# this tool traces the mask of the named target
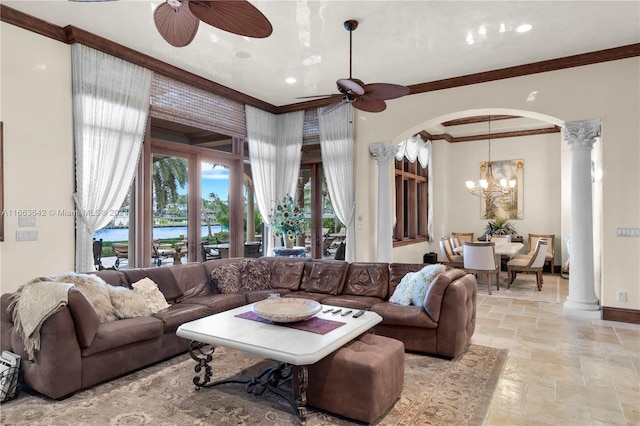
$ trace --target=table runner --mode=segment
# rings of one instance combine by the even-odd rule
[[[276,323],[270,320],[261,317],[251,311],[247,311],[247,312],[235,315],[237,317],[256,321],[271,324],[279,325],[323,335],[345,324],[344,322],[322,319],[317,317],[313,317],[307,320],[288,323]]]

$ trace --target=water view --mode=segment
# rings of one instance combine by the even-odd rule
[[[129,228],[104,228],[99,230],[94,234],[94,238],[103,240],[104,241],[127,241],[129,238]],[[185,238],[187,235],[187,226],[167,226],[165,227],[153,227],[153,239],[179,238],[182,234]],[[211,231],[212,235],[223,230],[220,225],[211,225]],[[209,229],[206,225],[201,227],[201,236],[208,237]]]

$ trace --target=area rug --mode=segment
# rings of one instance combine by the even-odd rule
[[[290,405],[278,396],[266,393],[257,397],[246,392],[241,384],[230,384],[196,390],[192,382],[195,362],[186,355],[182,355],[76,394],[59,402],[23,390],[17,399],[2,404],[0,417],[3,425],[128,425],[300,425]],[[504,367],[508,351],[470,344],[465,353],[453,361],[409,353],[405,355],[405,384],[401,396],[387,413],[374,424],[382,425],[483,425],[494,391]],[[230,349],[218,348],[215,354],[214,379],[237,375],[246,376],[274,364],[270,361],[250,356]],[[344,425],[361,424],[310,407],[306,425]]]
[[[478,282],[478,294],[490,297],[516,299],[541,302],[556,303],[563,303],[568,293],[568,280],[564,279],[558,274],[552,275],[548,274],[544,274],[542,291],[538,291],[537,287],[535,274],[527,274],[521,273],[517,274],[516,278],[510,289],[507,289],[507,274],[503,271],[500,275],[500,291],[496,290],[494,277],[492,283],[492,292],[491,296],[488,295],[486,280],[485,276],[480,276]]]

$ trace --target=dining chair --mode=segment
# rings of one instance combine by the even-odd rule
[[[542,269],[545,263],[548,243],[546,239],[541,238],[537,241],[535,250],[532,256],[523,256],[511,259],[507,264],[507,272],[509,277],[508,288],[509,288],[515,279],[518,272],[536,272],[536,281],[539,292],[542,290],[543,281],[542,274]]]
[[[488,294],[491,295],[491,286],[492,276],[495,275],[496,279],[496,287],[499,292],[499,281],[500,263],[496,262],[495,247],[495,243],[491,242],[463,242],[463,261],[465,272],[477,274],[487,274],[487,282]]]
[[[511,235],[493,235],[491,239],[491,242],[495,243],[497,245],[503,244],[504,243],[511,242]]]
[[[450,241],[448,237],[442,237],[440,240],[440,256],[442,260],[441,263],[454,268],[463,268],[463,256],[458,254],[454,254]]]
[[[529,254],[532,255],[535,250],[536,245],[538,240],[542,238],[548,241],[546,257],[545,258],[545,264],[549,264],[551,274],[555,273],[554,272],[554,262],[555,254],[554,250],[555,244],[555,234],[529,234],[528,240]]]
[[[456,248],[461,246],[463,241],[473,242],[474,240],[474,233],[456,232],[451,232],[450,239],[453,248]]]

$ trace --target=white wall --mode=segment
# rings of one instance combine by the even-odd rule
[[[602,156],[603,160],[602,275],[601,303],[606,306],[640,310],[640,238],[616,238],[616,227],[640,227],[640,150],[640,58],[628,59],[415,95],[389,101],[387,110],[379,114],[357,112],[356,183],[356,216],[363,215],[363,229],[356,232],[356,260],[361,261],[375,260],[376,246],[375,229],[377,194],[371,187],[372,177],[377,174],[375,162],[365,149],[369,143],[387,141],[397,142],[421,130],[432,119],[470,110],[512,109],[540,114],[560,122],[601,118],[603,123]],[[541,178],[551,197],[545,202],[549,208],[557,210],[548,223],[530,217],[535,200],[525,194],[525,220],[517,228],[521,235],[539,229],[548,229],[556,234],[569,235],[563,209],[568,200],[561,199],[565,169],[556,164],[554,169],[546,169],[535,163],[547,154],[569,159],[562,144],[550,141],[543,144],[546,152],[543,156],[537,144],[520,155],[516,148],[510,152],[495,145],[494,154],[509,158],[525,158],[525,191],[536,191],[527,184],[537,178]],[[439,143],[434,150],[435,215],[436,238],[459,225],[473,223],[474,233],[480,228],[478,205],[461,207],[472,202],[458,196],[454,191],[458,184],[446,170],[457,166],[455,150],[474,151],[474,147],[444,147]],[[416,262],[428,251],[437,251],[436,244],[423,243],[394,249],[394,260]],[[629,302],[617,302],[616,291],[627,291]],[[535,91],[539,92],[534,102],[527,101],[528,95]],[[544,169],[546,176],[535,177],[531,174]],[[473,170],[477,170],[479,158],[473,158]],[[525,143],[530,138],[523,138],[516,144]],[[559,179],[557,188],[551,183]],[[552,206],[555,199],[559,206]]]
[[[474,109],[511,109],[541,114],[563,122],[599,118],[603,121],[603,140],[602,285],[601,303],[607,306],[640,310],[640,238],[616,238],[616,227],[640,227],[640,113],[640,58],[635,58],[420,94],[389,101],[387,111],[377,114],[356,112],[356,218],[361,217],[362,229],[356,229],[356,261],[368,261],[376,259],[377,167],[367,148],[369,143],[391,141],[398,142],[422,129],[430,119]],[[2,55],[1,116],[5,129],[5,208],[72,209],[73,169],[70,50],[68,46],[0,22]],[[73,269],[74,249],[74,222],[72,217],[38,217],[39,242],[16,242],[17,217],[6,217],[6,241],[1,244],[1,292],[12,291],[34,275],[57,273]],[[433,154],[439,163],[434,166],[436,235],[440,235],[464,224],[471,223],[476,233],[482,228],[477,202],[458,188],[462,185],[450,170],[456,167],[458,151],[477,151],[484,158],[485,149],[472,143],[457,147],[437,142]],[[530,215],[535,201],[525,196],[525,221],[517,228],[522,235],[542,228],[566,235],[565,210],[559,214],[562,219],[538,220]],[[535,163],[543,156],[536,146],[521,154],[516,147],[495,146],[496,158],[525,158],[525,187],[537,178],[530,174],[543,169]],[[421,261],[424,253],[436,249],[427,243],[394,249],[394,260]],[[551,182],[564,176],[564,169],[545,169],[544,181],[549,193],[549,209],[559,197],[562,181],[555,190]],[[550,155],[562,155],[554,147],[554,142],[545,140],[542,144]],[[616,302],[616,291],[627,291],[629,302]],[[468,217],[461,215],[460,202],[467,204]],[[527,98],[532,91],[538,91],[537,99],[530,103]],[[481,158],[468,158],[476,171]],[[528,137],[514,143],[526,145]],[[558,200],[561,209],[567,200]]]
[[[73,211],[72,195],[74,188],[74,166],[72,134],[71,79],[70,47],[1,22],[0,26],[1,36],[1,118],[4,128],[4,208],[10,214],[12,210],[33,209],[38,211],[35,227],[19,227],[17,215],[5,215],[5,241],[1,243],[0,292],[5,293],[16,289],[34,276],[54,274],[74,270],[74,217],[57,215],[59,209]],[[38,241],[16,242],[16,230],[38,230]]]

